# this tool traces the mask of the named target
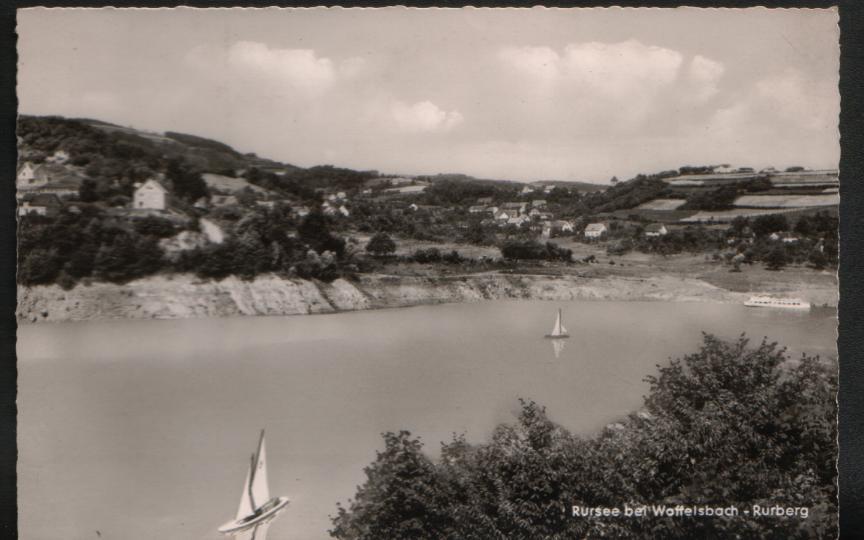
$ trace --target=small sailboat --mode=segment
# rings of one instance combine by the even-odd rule
[[[569,338],[567,331],[563,324],[562,310],[559,308],[558,312],[552,332],[544,336],[547,338],[552,339],[560,339]]]
[[[266,524],[288,505],[289,501],[288,497],[270,497],[267,472],[264,429],[262,429],[256,452],[252,457],[250,467],[247,474],[238,510],[235,519],[224,524],[218,528],[219,533],[235,535],[242,533],[251,532],[254,538],[259,537],[254,534],[262,527],[266,536]]]

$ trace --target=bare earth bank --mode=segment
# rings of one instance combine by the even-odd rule
[[[711,284],[706,280],[668,275],[655,275],[643,277],[617,276],[588,277],[569,275],[558,276],[521,274],[511,275],[489,273],[442,277],[363,275],[356,281],[341,279],[329,283],[265,275],[248,282],[232,277],[217,281],[205,281],[191,275],[154,276],[124,284],[96,283],[65,291],[58,286],[19,287],[17,317],[21,323],[106,319],[167,319],[248,315],[293,315],[410,306],[424,304],[477,301],[495,299],[586,300],[642,300],[724,302],[741,303],[752,294]],[[791,278],[787,284],[773,283],[764,291],[801,297],[815,305],[837,306],[836,287],[796,282]]]

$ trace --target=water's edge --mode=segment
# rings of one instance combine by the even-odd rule
[[[58,286],[18,287],[17,318],[23,323],[111,319],[169,319],[250,315],[295,315],[501,299],[572,300],[638,300],[730,302],[742,302],[750,295],[728,291],[696,279],[667,276],[639,278],[606,277],[592,278],[569,276],[482,274],[454,277],[413,277],[378,275],[364,275],[355,281],[340,279],[330,283],[265,275],[246,281],[231,277],[218,281],[205,281],[190,275],[151,276],[125,284],[97,283],[65,291]]]

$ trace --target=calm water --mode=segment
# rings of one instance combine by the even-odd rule
[[[21,539],[95,539],[99,530],[102,539],[218,539],[216,527],[233,516],[259,428],[267,428],[271,491],[294,501],[270,529],[269,540],[325,538],[336,503],[351,498],[380,445],[381,431],[405,428],[422,436],[432,454],[454,432],[466,432],[470,441],[483,441],[498,422],[512,421],[521,396],[546,404],[551,418],[574,431],[588,435],[639,406],[647,387],[642,379],[668,358],[695,351],[702,329],[731,339],[744,331],[755,338],[765,336],[786,345],[796,356],[804,351],[833,357],[836,321],[830,312],[805,314],[718,304],[513,301],[437,306],[316,316],[155,321],[94,322],[31,326],[19,328],[19,506]],[[541,337],[550,330],[560,304],[571,336],[557,359],[551,342]]]

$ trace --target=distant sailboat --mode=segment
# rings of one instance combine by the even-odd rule
[[[567,331],[563,324],[563,320],[562,313],[561,309],[559,309],[552,332],[544,337],[551,339],[558,339],[569,338]]]
[[[252,533],[252,537],[244,534],[244,537],[259,539],[266,535],[266,524],[288,505],[289,501],[288,497],[270,497],[267,474],[265,443],[264,431],[262,430],[256,452],[252,457],[251,463],[246,477],[239,507],[235,519],[226,523],[219,527],[218,531],[224,534]],[[255,535],[259,530],[263,535]]]

